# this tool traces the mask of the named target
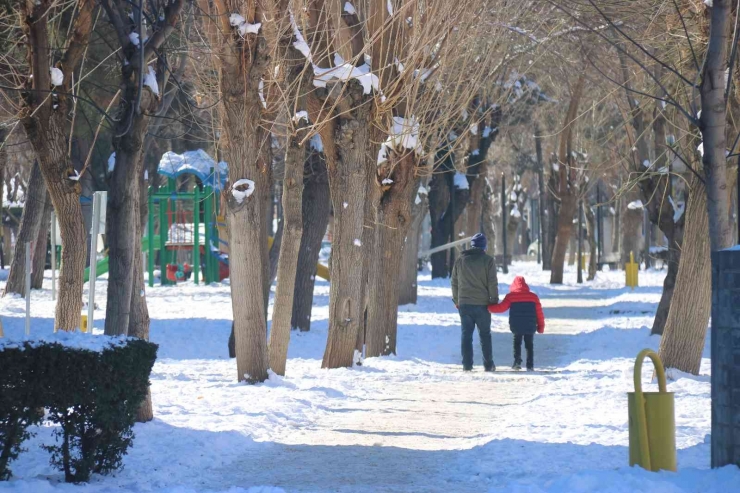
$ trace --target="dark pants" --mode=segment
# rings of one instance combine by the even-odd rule
[[[522,340],[524,340],[527,355],[526,368],[533,368],[533,343],[534,335],[532,334],[525,335],[519,334],[514,334],[513,339],[514,361],[515,365],[521,365],[522,361],[521,354],[521,348]]]
[[[478,328],[481,346],[483,355],[484,367],[487,370],[493,369],[494,365],[492,354],[491,331],[490,333],[491,319],[491,315],[485,305],[460,305],[459,310],[461,320],[462,328],[461,349],[464,369],[468,370],[473,368],[473,349],[472,338],[476,325]]]

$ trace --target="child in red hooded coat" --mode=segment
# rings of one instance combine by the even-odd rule
[[[509,292],[500,304],[490,304],[487,309],[492,313],[502,313],[510,309],[509,318],[510,329],[513,334],[514,364],[512,368],[520,371],[522,362],[521,355],[521,345],[524,340],[527,356],[526,366],[528,371],[533,371],[534,367],[533,360],[534,355],[533,346],[534,332],[544,333],[545,321],[540,301],[537,295],[531,292],[523,277],[517,275],[511,285]]]

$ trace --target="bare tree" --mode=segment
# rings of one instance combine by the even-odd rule
[[[69,35],[58,59],[51,40],[51,20],[59,6],[50,0],[41,0],[37,2],[23,2],[22,13],[25,42],[32,77],[25,77],[24,100],[21,121],[31,144],[34,149],[53,204],[59,218],[63,249],[59,288],[59,298],[56,309],[55,328],[71,331],[79,327],[82,298],[83,276],[86,254],[85,243],[86,233],[83,225],[79,198],[81,190],[77,174],[72,165],[67,145],[73,128],[68,118],[75,110],[74,97],[79,87],[74,81],[91,34],[93,22],[94,0],[77,0]]]
[[[100,0],[124,55],[121,59],[121,93],[118,122],[114,129],[113,146],[115,153],[115,167],[110,178],[109,193],[107,241],[109,246],[110,269],[105,328],[105,333],[109,335],[127,334],[133,294],[135,269],[134,262],[141,247],[140,227],[141,195],[144,141],[151,115],[156,114],[160,100],[160,88],[165,77],[163,64],[158,63],[159,75],[148,64],[175,29],[183,6],[183,1],[155,3],[148,4],[148,8],[135,8],[132,17],[128,16],[129,4],[123,1]],[[145,31],[145,18],[149,21],[152,31],[149,37]]]
[[[557,181],[556,194],[559,204],[557,236],[554,245],[551,264],[551,276],[550,283],[555,284],[562,284],[566,250],[573,230],[573,218],[577,208],[579,193],[577,181],[577,171],[573,149],[573,128],[578,115],[578,110],[583,94],[586,78],[582,73],[573,87],[561,134],[559,138]]]
[[[12,261],[8,278],[5,289],[4,294],[13,293],[25,295],[25,275],[26,271],[25,260],[25,243],[31,243],[31,253],[35,252],[35,246],[43,217],[47,193],[42,174],[38,163],[34,161],[20,224],[19,233],[17,237]]]

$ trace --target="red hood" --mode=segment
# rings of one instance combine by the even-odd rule
[[[509,293],[526,293],[531,292],[525,280],[522,276],[516,276],[510,286]]]

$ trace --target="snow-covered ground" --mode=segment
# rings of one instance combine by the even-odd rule
[[[708,344],[700,377],[679,376],[668,388],[675,393],[679,473],[651,473],[627,467],[628,442],[626,392],[632,390],[632,361],[642,347],[657,348],[659,339],[649,337],[649,327],[660,296],[663,273],[640,272],[641,288],[625,290],[622,272],[599,273],[595,282],[577,286],[573,270],[566,271],[567,285],[553,288],[536,265],[520,263],[500,277],[502,297],[515,274],[522,274],[542,299],[547,323],[546,333],[535,337],[536,373],[482,372],[476,341],[476,372],[461,372],[459,320],[450,298],[449,283],[420,276],[419,304],[399,309],[398,357],[365,360],[363,367],[327,371],[319,368],[327,333],[329,284],[317,284],[311,333],[292,335],[286,376],[254,386],[237,383],[235,363],[226,356],[232,306],[228,285],[159,287],[148,290],[152,340],[161,346],[151,379],[156,421],[135,427],[136,438],[122,471],[114,477],[97,477],[88,485],[61,484],[63,475],[51,468],[40,445],[53,440],[50,427],[42,427],[13,467],[14,480],[0,484],[0,492],[44,493],[163,492],[169,493],[322,492],[587,492],[740,492],[740,471],[736,468],[709,470],[710,397]],[[512,364],[511,339],[506,316],[495,316],[493,326],[494,356],[500,371]],[[51,332],[54,306],[48,290],[32,293],[33,332]],[[3,298],[0,311],[8,338],[23,337],[24,300]],[[106,282],[98,283],[98,318],[104,315]],[[644,382],[650,379],[651,367],[646,363]]]

